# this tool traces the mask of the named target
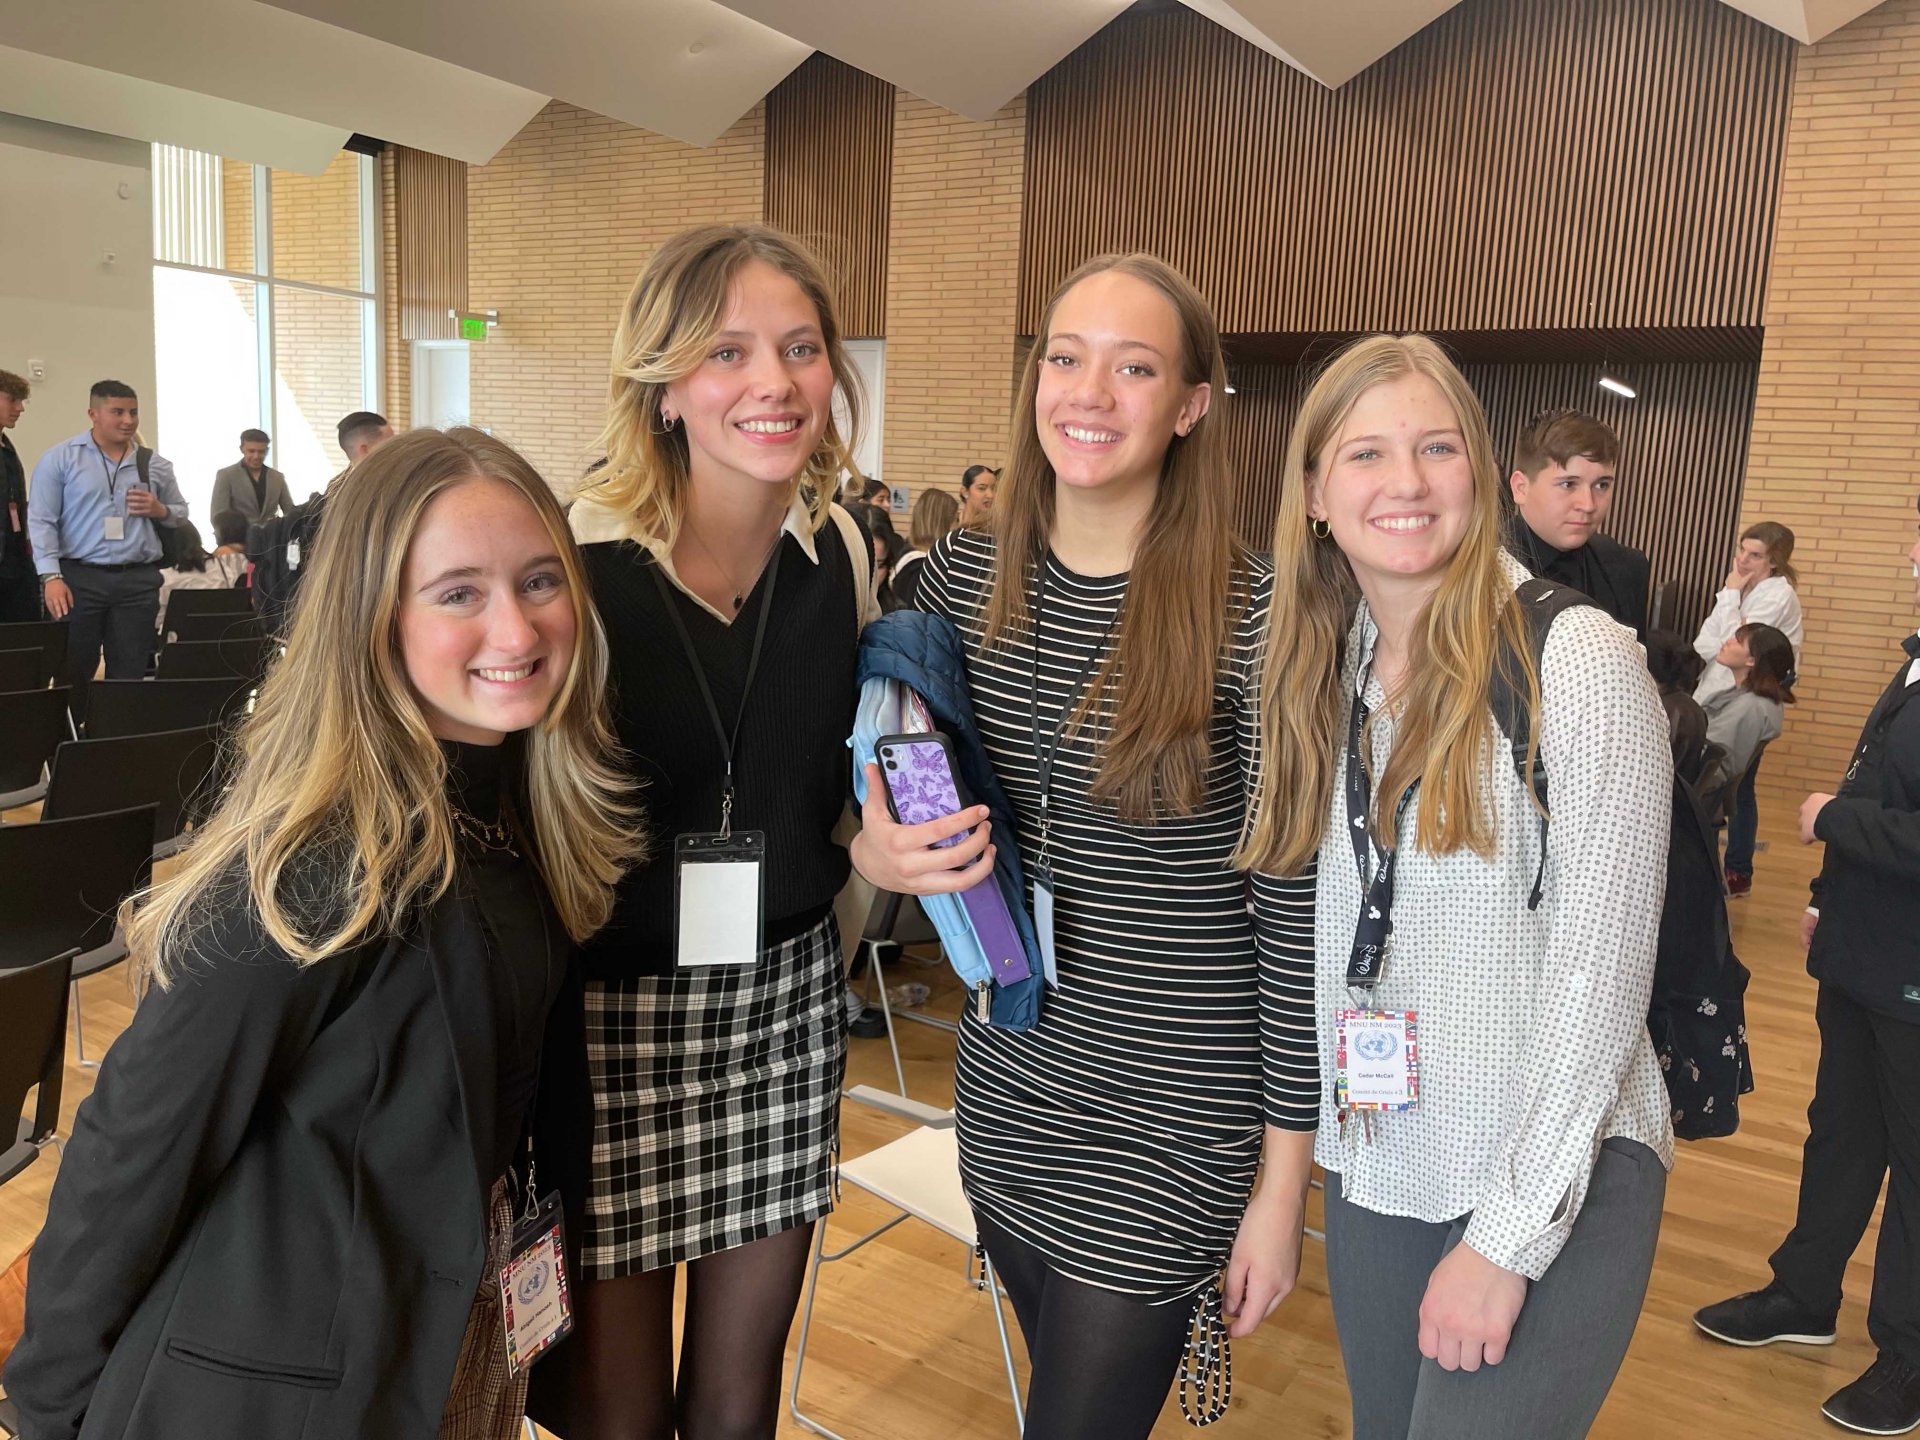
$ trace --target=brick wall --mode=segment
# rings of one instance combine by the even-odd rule
[[[1000,464],[1008,434],[1009,377],[1014,354],[1025,130],[1025,97],[1015,99],[987,123],[974,122],[901,90],[896,99],[887,295],[884,469],[889,483],[917,490],[931,482],[958,494],[960,475],[970,462]]]
[[[1766,760],[1763,804],[1792,805],[1810,791],[1835,788],[1866,712],[1892,672],[1899,639],[1914,630],[1913,578],[1905,556],[1915,524],[1915,455],[1920,452],[1920,162],[1920,0],[1891,0],[1799,55],[1741,523],[1772,519],[1794,529],[1806,634],[1799,700]]]
[[[710,148],[697,148],[554,101],[489,164],[469,169],[469,295],[472,308],[500,310],[501,321],[488,340],[471,347],[472,419],[519,448],[551,482],[564,485],[584,469],[604,420],[610,347],[619,309],[645,261],[663,240],[694,223],[759,220],[763,207],[763,113],[758,105]]]

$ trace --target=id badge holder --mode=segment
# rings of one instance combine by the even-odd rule
[[[524,1216],[514,1228],[508,1263],[498,1272],[509,1375],[518,1375],[574,1327],[570,1290],[565,1260],[564,1229],[559,1192],[548,1192],[530,1216]]]
[[[1055,905],[1055,884],[1052,870],[1043,864],[1035,867],[1033,873],[1033,918],[1042,960],[1045,983],[1049,989],[1057,992],[1059,988],[1055,943],[1054,909]]]
[[[1386,1011],[1367,1008],[1343,1008],[1336,1013],[1336,1105],[1340,1110],[1398,1112],[1412,1110],[1418,1105],[1419,1089],[1417,1015],[1412,1011]]]
[[[729,833],[693,833],[678,835],[675,842],[675,968],[683,971],[752,966],[758,959],[763,937],[766,846],[764,831],[733,831]]]
[[[107,515],[104,520],[104,539],[108,541],[120,541],[125,539],[125,518],[118,515]]]

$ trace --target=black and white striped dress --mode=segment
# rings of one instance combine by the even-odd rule
[[[1195,815],[1154,825],[1127,824],[1089,795],[1102,723],[1061,739],[1049,803],[1059,981],[1033,1031],[1012,1034],[965,1019],[958,1049],[957,1104],[962,1173],[970,1203],[1071,1279],[1153,1300],[1177,1300],[1210,1284],[1228,1258],[1256,1171],[1264,1122],[1309,1131],[1318,1123],[1319,1069],[1313,1014],[1314,878],[1253,880],[1231,867],[1258,758],[1258,663],[1271,598],[1272,570],[1257,562],[1217,678],[1205,803]],[[1035,648],[1031,634],[985,652],[980,648],[996,556],[991,536],[960,530],[936,546],[921,581],[921,606],[954,620],[966,640],[971,695],[983,741],[1016,812],[1028,875],[1037,860],[1040,796],[1032,732]],[[1128,577],[1079,577],[1048,555],[1039,651],[1039,716],[1049,736],[1086,658],[1118,642],[1114,621]]]

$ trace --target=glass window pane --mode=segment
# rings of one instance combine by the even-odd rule
[[[336,439],[337,422],[346,415],[363,408],[363,301],[277,286],[273,290],[273,326],[277,423],[275,451],[296,501],[322,488],[346,463]]]
[[[271,178],[273,273],[276,277],[357,290],[361,288],[359,155],[342,151],[318,177],[275,169]]]
[[[158,430],[151,435],[156,449],[173,463],[194,524],[210,536],[209,507],[215,472],[239,459],[239,434],[243,429],[261,426],[254,283],[156,265],[154,275]]]

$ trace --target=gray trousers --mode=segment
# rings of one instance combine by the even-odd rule
[[[1587,1435],[1628,1348],[1647,1289],[1660,1223],[1667,1174],[1657,1155],[1637,1142],[1616,1138],[1604,1142],[1573,1232],[1543,1279],[1532,1284],[1502,1363],[1473,1372],[1447,1372],[1418,1350],[1418,1312],[1432,1270],[1464,1235],[1468,1216],[1445,1224],[1381,1215],[1340,1198],[1338,1176],[1326,1176],[1327,1263],[1334,1314],[1353,1407],[1353,1440],[1576,1440]]]

